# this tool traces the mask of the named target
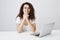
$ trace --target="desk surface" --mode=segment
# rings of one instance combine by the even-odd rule
[[[28,32],[18,33],[15,31],[0,31],[0,40],[60,40],[60,30],[53,30],[51,35],[46,36],[41,38],[31,35],[30,36]]]

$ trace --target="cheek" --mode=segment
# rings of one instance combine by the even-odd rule
[[[29,11],[30,13],[30,8]]]
[[[24,10],[23,8],[23,12],[26,12],[25,8]]]
[[[28,13],[30,13],[30,9],[29,8]]]

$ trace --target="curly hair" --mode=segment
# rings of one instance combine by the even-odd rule
[[[35,16],[34,9],[31,3],[27,2],[26,2],[22,4],[20,8],[19,13],[17,16],[18,18],[18,16],[23,19],[23,13],[24,15],[23,10],[23,8],[25,4],[29,5],[30,11],[31,12],[27,15],[29,15],[28,19],[34,20],[33,19],[35,20]]]

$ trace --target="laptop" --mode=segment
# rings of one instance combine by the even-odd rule
[[[43,37],[47,35],[51,34],[53,27],[55,23],[53,21],[52,23],[44,24],[39,31],[41,32],[36,32],[33,34],[34,36]]]

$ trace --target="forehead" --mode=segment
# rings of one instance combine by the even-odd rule
[[[25,4],[24,7],[29,7],[29,5],[27,4]]]

